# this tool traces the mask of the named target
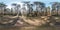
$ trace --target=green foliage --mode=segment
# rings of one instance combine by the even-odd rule
[[[8,6],[6,5],[5,5],[2,1],[0,4],[0,7],[4,6]]]

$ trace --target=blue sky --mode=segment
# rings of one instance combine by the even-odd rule
[[[50,2],[60,2],[60,0],[0,0],[0,2],[4,2],[7,6],[8,5],[9,8],[11,4],[17,2],[17,3],[23,1],[28,1],[32,2],[37,1],[43,2],[47,5],[45,6],[51,6]]]

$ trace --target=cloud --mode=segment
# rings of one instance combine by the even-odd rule
[[[20,4],[21,8],[23,3],[19,2],[10,2],[12,3],[8,5],[7,8],[11,9],[12,8],[11,4],[16,3],[16,4]]]
[[[11,9],[11,5],[9,5],[5,8],[7,8]]]

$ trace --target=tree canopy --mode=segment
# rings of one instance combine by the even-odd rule
[[[2,2],[0,3],[0,7],[4,6],[8,6]]]

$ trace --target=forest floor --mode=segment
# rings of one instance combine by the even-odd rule
[[[20,24],[17,25],[17,24],[14,27],[3,27],[3,28],[0,28],[0,30],[60,30],[60,25],[57,26],[49,26],[47,27],[47,26],[43,26],[41,27],[41,26],[19,26]],[[40,18],[35,17],[35,19],[33,18],[28,17],[28,19],[24,19],[27,20],[26,22],[23,23],[23,22],[21,22],[22,25],[25,25],[27,21],[28,22],[34,24],[35,23],[36,25],[39,21],[38,22],[36,21],[34,22],[34,23],[32,23],[34,20],[40,20]],[[20,20],[17,21],[17,23],[20,23],[20,21],[23,21],[21,19],[26,18],[26,17],[22,17],[20,16],[20,18],[19,18]],[[30,22],[28,21],[29,18],[30,20],[33,20],[33,21],[30,21]],[[36,22],[36,23],[35,22]]]

